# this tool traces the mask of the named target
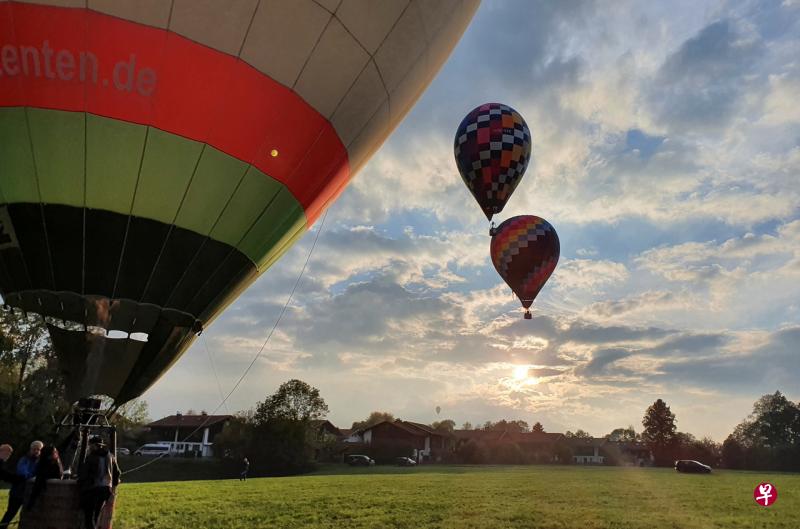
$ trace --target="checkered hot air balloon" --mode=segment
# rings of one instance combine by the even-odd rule
[[[472,110],[463,120],[457,130],[454,143],[454,151],[456,163],[462,178],[489,220],[502,210],[523,176],[531,156],[531,135],[527,125],[521,115],[511,107],[498,103],[487,103]]]
[[[559,237],[552,225],[540,217],[529,215],[511,217],[502,223],[495,231],[491,241],[490,254],[496,270],[521,301],[524,308],[528,309],[556,267],[560,251]],[[531,319],[530,311],[526,310],[525,319]]]

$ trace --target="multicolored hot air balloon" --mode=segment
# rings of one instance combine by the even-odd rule
[[[510,218],[498,226],[491,241],[490,251],[493,264],[500,275],[518,297],[526,310],[524,319],[531,319],[530,306],[556,267],[559,258],[560,248],[559,238],[554,228],[545,220],[536,216],[524,215]]]
[[[6,305],[45,317],[64,373],[70,399],[103,393],[122,403],[143,393],[181,354],[203,328],[310,227],[408,111],[446,59],[476,10],[478,0],[404,1],[373,3],[351,0],[297,0],[281,2],[194,0],[150,0],[133,3],[113,0],[36,0],[32,2],[0,1],[0,290]]]
[[[462,121],[457,130],[454,145],[455,160],[462,179],[477,201],[488,220],[501,211],[521,180],[530,160],[531,154],[531,135],[527,125],[521,115],[509,106],[498,103],[487,103],[472,110]]]

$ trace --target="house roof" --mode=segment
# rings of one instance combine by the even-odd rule
[[[603,446],[608,441],[604,438],[596,438],[568,438],[569,443],[574,446],[578,446],[599,447]]]
[[[560,433],[549,433],[543,432],[539,433],[535,432],[508,432],[506,438],[515,442],[522,443],[551,443],[563,440],[566,437]]]
[[[438,430],[432,428],[428,425],[423,424],[409,421],[399,421],[399,420],[395,422],[400,422],[407,426],[418,429],[429,435],[444,437],[450,436],[450,432]]]
[[[502,430],[454,430],[453,434],[458,438],[465,440],[473,439],[483,441],[495,442],[498,441],[508,441],[520,443],[549,443],[561,441],[566,438],[560,433],[513,432]]]
[[[381,425],[386,424],[401,430],[405,431],[405,432],[415,436],[426,436],[431,434],[419,427],[414,425],[417,423],[408,423],[399,420],[393,421],[384,420],[366,427],[356,429],[351,431],[351,435],[357,433],[362,433],[375,428]]]
[[[636,441],[612,441],[608,440],[607,444],[618,447],[623,450],[640,451],[649,450],[647,443]]]
[[[454,430],[453,432],[454,436],[460,439],[465,440],[488,441],[498,441],[505,437],[508,432],[496,430]]]
[[[421,428],[411,423],[404,422],[404,421],[397,420],[393,422],[387,421],[383,421],[389,424],[416,436],[426,436],[430,434]]]
[[[176,428],[181,427],[185,428],[205,426],[210,426],[227,421],[233,417],[232,415],[171,415],[148,424],[147,426],[151,428]]]
[[[317,430],[324,429],[329,432],[335,435],[341,435],[341,430],[339,429],[329,421],[325,419],[317,419],[315,420],[311,420],[310,424],[312,428]]]

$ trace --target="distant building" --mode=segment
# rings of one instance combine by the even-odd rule
[[[654,463],[654,458],[647,444],[640,441],[607,441],[603,447],[603,451],[612,459],[611,464],[626,466],[652,466]],[[607,459],[606,464],[610,463]]]
[[[373,425],[351,431],[344,438],[342,442],[349,446],[348,452],[354,453],[358,451],[366,452],[377,460],[392,460],[396,457],[404,456],[413,458],[419,462],[428,461],[440,461],[442,457],[447,451],[452,449],[454,438],[449,432],[435,430],[426,425],[398,419],[394,421],[382,421]]]
[[[453,433],[458,446],[471,442],[478,443],[486,452],[486,457],[491,460],[499,450],[510,445],[516,445],[525,461],[539,463],[564,463],[562,452],[558,447],[566,443],[565,435],[558,433],[532,432],[518,432],[497,429],[499,430],[455,430]]]
[[[605,438],[569,438],[568,442],[572,449],[573,455],[573,462],[577,464],[592,464],[601,465],[605,463],[605,455],[601,454],[601,450],[607,442]]]
[[[179,413],[160,419],[147,425],[150,431],[150,436],[153,441],[170,446],[170,455],[182,455],[193,454],[200,457],[208,457],[213,456],[213,441],[215,436],[223,430],[225,424],[234,416],[230,415],[210,415],[203,413],[199,415],[184,415]]]

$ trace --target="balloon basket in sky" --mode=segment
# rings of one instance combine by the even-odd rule
[[[532,141],[530,130],[521,115],[510,106],[498,103],[487,103],[477,107],[467,114],[457,129],[454,144],[455,161],[462,179],[488,220],[500,213],[521,181],[531,159]],[[524,319],[532,319],[530,306],[556,267],[560,251],[560,243],[555,229],[544,219],[529,214],[510,218],[497,226],[492,222],[489,233],[492,238],[490,249],[491,259],[497,271],[519,299],[525,309]]]

